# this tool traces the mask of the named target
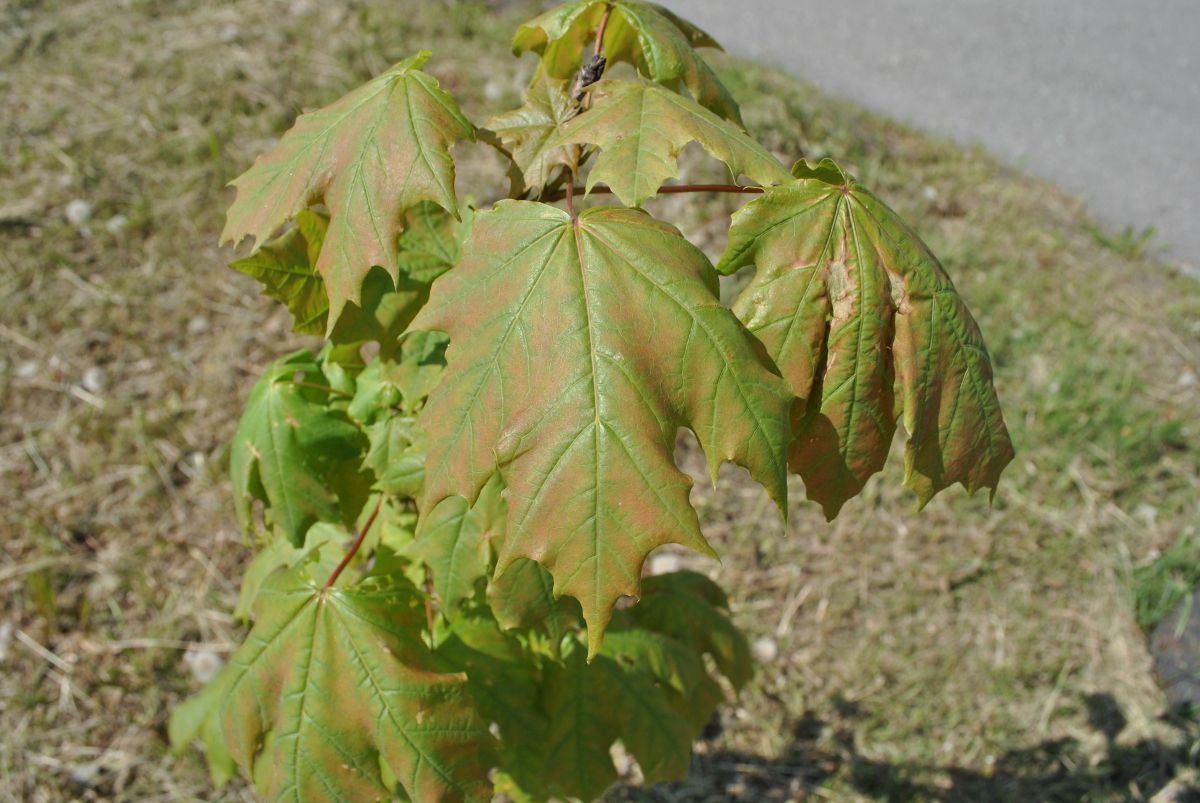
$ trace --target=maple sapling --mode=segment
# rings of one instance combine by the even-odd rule
[[[1012,453],[979,329],[936,258],[892,210],[829,159],[788,169],[744,131],[737,103],[696,49],[718,45],[706,32],[646,0],[574,0],[519,26],[512,48],[539,57],[523,106],[476,126],[424,68],[427,51],[406,59],[329,106],[300,116],[278,145],[238,178],[222,241],[253,245],[234,265],[292,311],[296,332],[325,336],[325,346],[279,358],[253,387],[232,444],[230,464],[236,512],[255,546],[235,612],[252,630],[215,680],[171,717],[171,740],[181,748],[200,738],[216,784],[241,770],[266,798],[298,800],[453,800],[595,798],[618,777],[608,749],[620,740],[650,783],[684,777],[693,741],[726,695],[751,679],[750,650],[730,618],[727,596],[709,577],[689,570],[642,577],[647,555],[667,543],[715,556],[689,500],[690,479],[674,463],[677,431],[692,431],[713,475],[725,460],[744,466],[786,515],[789,472],[802,476],[807,494],[831,518],[882,467],[899,422],[906,435],[905,480],[922,502],[949,485],[994,489]],[[726,251],[716,266],[672,226],[641,209],[650,198],[680,191],[752,195],[733,217]],[[452,147],[462,141],[496,149],[511,166],[509,196],[479,209],[456,198]],[[679,185],[678,154],[691,142],[729,169],[727,184]],[[718,279],[747,267],[755,272],[730,308],[719,302]],[[619,62],[631,66],[628,79],[609,75]],[[585,206],[584,196],[618,203]]]

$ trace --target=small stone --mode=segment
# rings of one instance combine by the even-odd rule
[[[650,575],[659,575],[671,573],[679,571],[682,567],[682,563],[679,555],[674,553],[660,553],[652,556],[648,563],[648,571]]]
[[[104,369],[98,366],[92,366],[87,369],[82,376],[81,383],[82,387],[89,392],[95,394],[101,393],[108,386],[108,379],[107,374]]]
[[[16,369],[16,374],[18,378],[25,379],[32,379],[38,374],[39,366],[37,362],[32,360],[20,363]]]
[[[223,44],[228,44],[233,42],[237,39],[239,32],[239,28],[236,24],[230,23],[223,26],[219,33],[219,41]]]
[[[206,684],[213,679],[223,666],[223,661],[216,653],[202,650],[186,652],[183,660],[188,666],[194,678],[201,684]]]
[[[501,82],[493,79],[486,82],[483,89],[485,98],[490,102],[495,103],[502,99],[505,93],[505,89]]]
[[[210,322],[205,316],[195,316],[189,322],[187,327],[189,334],[202,334],[208,331],[210,327]]]
[[[1200,380],[1197,376],[1197,374],[1191,371],[1183,371],[1178,378],[1178,384],[1182,387],[1189,388],[1197,385]]]
[[[773,639],[768,637],[762,637],[753,641],[752,648],[752,653],[757,661],[761,663],[769,663],[775,661],[779,653],[777,642]]]
[[[939,196],[939,194],[936,188],[932,186],[925,186],[922,190],[922,194],[925,200],[929,202],[933,202],[937,200]]]
[[[82,199],[75,199],[67,203],[65,210],[65,215],[69,223],[78,228],[82,228],[91,218],[93,209],[91,204],[87,201]]]
[[[100,766],[95,762],[89,762],[72,766],[69,771],[70,780],[73,785],[79,788],[90,788],[96,785],[98,779],[100,774]]]
[[[116,214],[109,218],[104,225],[105,230],[111,234],[115,235],[120,233],[128,226],[128,220],[126,216],[121,214]]]
[[[1136,506],[1133,512],[1133,516],[1147,526],[1152,528],[1156,523],[1159,512],[1156,507],[1148,503],[1142,502]]]

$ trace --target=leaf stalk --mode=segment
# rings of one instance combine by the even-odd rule
[[[375,521],[380,511],[383,500],[383,494],[380,494],[372,513],[360,530],[343,559],[334,570],[321,589],[321,594],[324,595],[334,584],[340,575],[349,564],[361,546],[367,533]]]

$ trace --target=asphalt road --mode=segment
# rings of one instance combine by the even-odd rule
[[[1115,227],[1156,228],[1156,243],[1184,263],[1200,266],[1200,0],[740,0],[659,0],[712,33],[732,53],[779,66],[828,90],[926,130],[982,146],[1084,198],[1098,217]]]

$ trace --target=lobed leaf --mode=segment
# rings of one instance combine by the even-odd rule
[[[294,226],[275,239],[268,242],[250,256],[230,263],[230,267],[256,279],[264,285],[263,294],[284,303],[293,317],[293,331],[304,334],[321,335],[325,333],[328,308],[328,303],[323,280],[315,268],[328,226],[328,218],[312,210],[303,210],[296,215]]]
[[[490,575],[492,554],[492,540],[503,535],[505,512],[499,475],[495,475],[485,486],[472,506],[461,496],[446,497],[421,518],[411,555],[429,566],[443,611],[449,618],[475,595],[477,585]]]
[[[761,341],[797,395],[808,400],[789,454],[790,466],[804,478],[809,497],[821,503],[829,519],[883,466],[900,415],[908,435],[904,481],[917,492],[922,505],[940,490],[959,481],[970,491],[995,486],[1014,453],[993,386],[990,359],[977,325],[944,270],[922,241],[881,201],[826,159],[819,165],[797,164],[794,181],[770,190],[735,213],[727,249],[717,269],[727,274],[754,263],[758,272],[734,303],[734,312]]]
[[[722,673],[739,692],[753,676],[753,666],[749,646],[744,636],[728,618],[723,591],[709,579],[697,573],[685,571],[645,578],[641,600],[630,610],[630,615],[639,626],[672,639],[697,654],[708,654]]]
[[[521,558],[514,561],[500,576],[492,578],[487,587],[487,602],[501,627],[507,630],[522,628],[539,631],[546,635],[551,653],[558,658],[563,636],[578,629],[582,623],[581,612],[577,601],[570,597],[555,596],[552,577],[542,565],[533,560]]]
[[[588,110],[566,124],[549,143],[554,148],[575,144],[595,144],[602,150],[588,177],[587,190],[600,182],[605,182],[625,205],[638,206],[655,195],[665,180],[678,177],[678,156],[689,142],[696,141],[711,155],[727,164],[734,179],[742,174],[763,185],[790,180],[788,172],[771,154],[739,128],[686,98],[652,84],[605,79],[592,88],[592,105]]]
[[[574,116],[576,108],[566,80],[548,77],[543,69],[539,68],[525,93],[525,104],[520,108],[491,118],[486,125],[511,151],[512,158],[522,172],[525,189],[530,190],[545,186],[553,178],[552,174],[558,166],[570,162],[570,154],[565,146],[551,145],[551,141],[563,124]]]
[[[473,139],[473,126],[462,114],[453,98],[420,69],[430,54],[423,50],[327,107],[300,116],[273,151],[259,157],[248,171],[232,182],[239,192],[229,210],[221,241],[235,243],[250,235],[260,247],[278,228],[319,200],[330,210],[329,226],[315,266],[325,282],[330,305],[327,330],[332,331],[347,303],[360,304],[363,283],[373,266],[382,267],[396,284],[400,280],[396,240],[402,229],[402,212],[427,200],[457,215],[451,145],[460,138]]]
[[[694,47],[720,47],[711,36],[658,4],[641,0],[578,0],[557,7],[520,26],[513,40],[514,54],[531,51],[541,55],[543,68],[550,77],[569,80],[579,68],[588,42],[594,38],[606,9],[611,8],[602,50],[609,63],[622,61],[632,64],[638,72],[656,82],[672,88],[684,85],[699,103],[722,117],[741,124],[737,103]]]
[[[723,459],[746,466],[783,509],[791,395],[780,378],[762,365],[740,324],[718,301],[716,276],[706,258],[670,227],[635,209],[592,208],[574,220],[557,208],[532,202],[506,201],[480,215],[458,266],[439,280],[413,328],[445,331],[450,337],[445,376],[420,416],[431,443],[421,508],[427,510],[450,495],[473,499],[497,469],[503,475],[509,518],[497,570],[500,574],[521,557],[540,561],[554,577],[555,594],[577,597],[589,627],[589,651],[597,652],[613,605],[620,595],[637,595],[644,556],[660,544],[677,543],[711,554],[688,500],[689,479],[676,468],[673,457],[677,429],[686,425],[696,433],[714,474]]]
[[[259,595],[255,627],[212,684],[199,697],[210,712],[200,723],[196,703],[177,710],[170,728],[177,747],[196,735],[205,736],[211,756],[233,759],[251,777],[267,800],[370,800],[391,798],[393,776],[410,800],[488,800],[492,792],[486,773],[493,764],[493,743],[476,712],[463,675],[442,673],[420,638],[423,611],[418,593],[407,584],[382,582],[347,590],[321,592],[297,570],[274,575]]]
[[[337,492],[331,485],[331,476],[338,461],[359,457],[363,446],[363,436],[345,414],[331,405],[331,392],[322,388],[324,377],[310,352],[301,350],[275,362],[252,389],[231,446],[230,469],[235,506],[244,530],[253,527],[253,500],[264,502],[266,522],[280,531],[295,547],[303,544],[306,530],[316,521],[341,521],[343,517]],[[302,387],[292,380],[301,372],[312,387]]]

